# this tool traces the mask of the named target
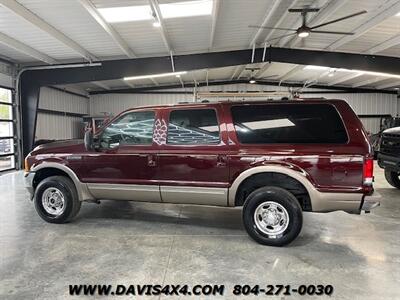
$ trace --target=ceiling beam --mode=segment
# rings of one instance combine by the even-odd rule
[[[340,8],[350,0],[329,0],[331,1],[327,1],[327,5],[326,5],[322,8],[320,12],[312,17],[308,23],[308,26],[314,26],[318,24],[320,24],[324,22]],[[289,44],[289,47],[293,47],[302,39],[296,35],[295,36],[291,38],[291,40]]]
[[[56,67],[49,70],[32,70],[26,71],[22,74],[38,84],[51,85],[72,83],[90,81],[102,81],[116,79],[120,79],[124,77],[165,73],[171,71],[171,59],[169,55],[159,57],[152,57],[129,59],[99,61],[99,65],[90,65],[77,68],[71,63],[71,67],[65,66],[61,69]],[[338,52],[283,48],[276,48],[267,48],[267,58],[272,62],[286,63],[300,65],[314,65],[340,69],[342,68],[385,73],[400,74],[400,58],[394,57]],[[228,67],[246,64],[253,53],[251,49],[200,53],[196,54],[178,55],[174,56],[176,72]],[[255,48],[254,63],[261,63],[264,49],[262,48]]]
[[[168,51],[168,53],[171,53],[172,51],[171,43],[170,42],[166,29],[165,23],[162,17],[161,11],[158,2],[158,0],[149,0],[150,5],[152,10],[156,17],[158,22],[160,23],[160,27],[159,27],[164,44]]]
[[[326,70],[328,71],[325,71],[316,76],[312,79],[305,82],[305,85],[308,87],[310,87],[316,84],[318,84],[319,80],[324,77],[329,75],[331,72],[331,70]]]
[[[11,48],[12,48],[21,53],[23,53],[31,57],[49,64],[56,64],[59,62],[58,61],[51,57],[27,45],[8,36],[2,33],[0,33],[0,43],[1,43]]]
[[[136,56],[127,43],[122,38],[112,26],[108,23],[105,20],[100,14],[97,9],[90,0],[78,0],[81,4],[86,10],[96,21],[111,37],[118,46],[125,54],[127,57],[132,58],[136,57]]]
[[[281,27],[281,25],[285,20],[289,13],[288,9],[291,7],[296,7],[296,6],[299,1],[300,0],[294,0],[292,4],[290,2],[292,1],[288,1],[286,2],[290,4],[285,7],[285,11],[281,16],[278,21],[274,26],[275,27]],[[275,31],[273,28],[272,30],[270,30],[266,37],[265,36],[264,42],[268,42],[268,41],[272,36]],[[282,31],[283,32],[282,34],[286,33],[283,31]],[[278,39],[274,41],[279,41]]]
[[[94,82],[90,82],[93,84],[106,90],[110,90],[111,88],[107,85],[101,82],[96,81],[92,81]]]
[[[0,4],[11,11],[19,17],[45,32],[68,47],[73,50],[84,58],[89,61],[94,61],[99,59],[90,53],[74,41],[52,26],[47,23],[42,19],[35,14],[30,11],[16,1],[4,0],[0,0]]]
[[[267,26],[273,16],[276,15],[276,11],[278,8],[281,2],[277,0],[275,0],[271,8],[267,10],[267,11],[263,19],[261,26]],[[255,45],[260,36],[265,30],[264,28],[258,28],[253,36],[250,40],[249,47],[253,47],[254,43]],[[238,66],[233,74],[231,79],[233,79],[238,72],[237,80],[238,79],[242,76],[242,75],[246,67],[246,65],[242,66]],[[254,74],[256,78],[258,73],[258,72]]]
[[[242,67],[243,66],[238,65],[240,66],[237,66],[234,70],[233,75],[232,73],[231,80],[232,80],[237,76],[236,74],[240,71],[241,73]],[[244,66],[243,70],[245,68]]]
[[[272,63],[268,62],[264,64],[254,75],[255,78],[261,78],[264,73],[271,67]]]
[[[212,18],[211,25],[211,29],[209,45],[209,51],[211,51],[213,47],[215,36],[217,22],[219,10],[220,9],[221,1],[219,0],[214,0],[213,3]]]
[[[400,44],[400,34],[399,34],[387,40],[382,43],[375,46],[366,51],[366,53],[370,54],[374,54],[380,52],[397,45]]]
[[[247,65],[243,66],[240,67],[240,72],[238,76],[237,75],[237,79],[240,79],[241,78],[243,74],[246,70]]]
[[[154,85],[155,84],[157,87],[159,84],[154,78],[150,78],[150,79]]]
[[[122,82],[132,88],[136,88],[134,84],[126,80],[122,79],[121,80]]]
[[[388,83],[383,84],[375,87],[378,89],[385,89],[393,87],[400,87],[400,81],[398,80]]]
[[[315,78],[311,81],[317,81],[318,83],[318,80],[326,76],[327,76],[333,72],[330,70],[326,70],[328,71],[325,71],[314,77]]]
[[[368,86],[374,83],[387,80],[389,78],[385,77],[380,77],[376,76],[376,77],[353,84],[352,87]]]
[[[124,94],[127,93],[142,93],[161,90],[174,89],[182,87],[178,84],[168,84],[166,85],[162,85],[155,87],[137,87],[133,89],[117,89],[109,91],[92,91],[88,93],[91,95],[103,94],[118,93]],[[395,91],[378,91],[375,89],[362,88],[340,87],[338,86],[332,87],[321,84],[315,84],[312,88],[317,88],[326,89],[326,91],[314,91],[320,93],[331,93],[335,92],[346,93],[373,93],[382,92],[386,94],[395,94]],[[282,83],[278,81],[259,81],[253,85],[272,86],[301,87],[303,87],[304,84],[300,82],[284,82]],[[209,81],[208,84],[210,86],[222,85],[239,84],[248,83],[248,80],[236,80],[232,81],[228,80],[217,80],[215,81]],[[191,88],[195,87],[195,83],[192,81],[185,83],[186,87]],[[207,86],[207,82],[197,82],[197,86],[200,87]],[[306,93],[311,93],[311,91],[307,91]]]
[[[281,82],[286,80],[293,76],[304,69],[304,66],[302,65],[298,65],[294,67],[289,71],[283,75],[280,79]]]
[[[400,10],[400,1],[395,1],[388,1],[374,14],[367,14],[366,20],[369,20],[353,30],[354,35],[345,36],[337,40],[326,48],[328,50],[334,50],[356,39],[364,34],[371,29],[387,19],[388,18],[393,16],[397,14]]]
[[[262,27],[268,26],[269,22],[270,22],[272,17],[276,15],[276,11],[278,8],[281,2],[282,1],[274,0],[272,7],[268,8],[266,13],[261,24]],[[266,29],[262,28],[259,28],[256,32],[251,40],[250,45],[251,46],[256,43],[260,36]]]
[[[328,83],[328,86],[331,86],[336,85],[340,83],[342,83],[355,78],[360,76],[363,75],[361,72],[359,73],[351,73],[347,75],[343,76],[339,77],[341,78],[335,79],[335,80]]]

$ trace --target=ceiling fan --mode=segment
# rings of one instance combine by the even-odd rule
[[[302,26],[296,29],[276,27],[272,27],[253,25],[249,25],[250,28],[258,28],[279,30],[288,31],[292,31],[292,33],[283,35],[269,40],[267,42],[274,40],[280,39],[287,36],[296,35],[302,38],[308,37],[312,33],[332,34],[347,35],[352,35],[355,33],[349,32],[328,31],[320,30],[315,30],[321,27],[326,26],[338,22],[351,18],[367,13],[365,10],[330,21],[317,25],[310,27],[307,24],[307,14],[313,12],[317,12],[321,9],[317,8],[295,8],[287,10],[291,13],[301,13],[302,19]]]

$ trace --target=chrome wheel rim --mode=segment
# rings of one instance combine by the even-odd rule
[[[289,215],[286,209],[280,204],[276,202],[271,201],[267,201],[260,204],[256,209],[254,213],[254,221],[257,228],[263,233],[267,235],[271,238],[277,238],[283,234],[287,228],[289,224]]]
[[[58,189],[54,187],[50,187],[52,188],[48,188],[43,192],[42,197],[42,204],[45,211],[49,214],[53,216],[58,216],[62,214],[64,212],[65,208],[65,201],[63,193]]]

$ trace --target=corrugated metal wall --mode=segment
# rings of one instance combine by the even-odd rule
[[[126,109],[139,106],[159,104],[171,104],[183,101],[193,101],[193,95],[175,94],[105,94],[103,95],[93,95],[90,99],[90,110],[91,114],[98,115],[106,111],[115,115]],[[320,97],[342,99],[346,100],[350,104],[357,114],[387,114],[396,115],[399,109],[396,95],[375,93],[352,94],[348,93],[338,94],[322,94],[309,94],[304,97]],[[238,84],[234,85],[200,87],[198,91],[281,91],[285,92],[289,90],[286,87],[264,86],[245,84]],[[362,119],[363,123],[367,130],[374,133],[379,131],[379,118],[373,118],[371,119]],[[191,91],[194,89],[176,89],[180,91]],[[315,91],[320,89],[314,89],[310,88],[306,91]]]
[[[81,138],[83,135],[83,125],[81,117],[66,116],[49,113],[38,112],[36,135],[35,140],[44,139],[64,139]],[[83,114],[89,114],[89,99],[82,97],[70,94],[57,90],[45,87],[42,87],[40,93],[39,108],[49,110],[61,112],[67,112]]]

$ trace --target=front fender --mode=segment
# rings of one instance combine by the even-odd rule
[[[35,164],[31,167],[30,172],[32,172],[36,173],[41,170],[46,169],[57,169],[62,171],[68,175],[73,182],[76,188],[78,195],[80,201],[91,200],[95,199],[94,198],[89,191],[86,184],[81,182],[77,176],[74,171],[64,164],[63,165],[63,160],[55,160],[51,161],[40,161],[36,164]]]

